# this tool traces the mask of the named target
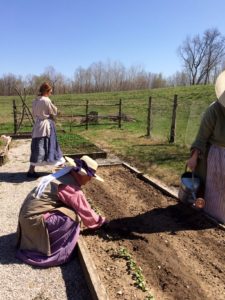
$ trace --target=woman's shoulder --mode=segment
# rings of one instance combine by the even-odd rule
[[[57,182],[60,186],[60,184],[64,186],[65,187],[67,188],[65,189],[70,189],[74,191],[78,192],[82,194],[83,192],[81,188],[77,182],[75,181],[73,176],[69,173],[67,174],[66,174],[56,179],[55,182]]]
[[[225,108],[216,100],[210,104],[208,108],[208,110],[219,112],[221,112],[225,110]]]
[[[216,119],[223,118],[224,120],[225,112],[225,107],[223,107],[217,100],[213,102],[208,106],[208,107],[205,112],[205,117],[210,118],[218,118]]]
[[[81,199],[85,198],[85,196],[83,192],[80,187],[74,184],[59,184],[57,189],[59,197],[64,197],[68,198],[73,197],[71,198],[76,197],[77,199]]]
[[[51,102],[50,98],[46,96],[41,96],[39,100],[43,101],[47,103]]]
[[[32,103],[36,103],[39,99],[41,97],[37,97],[33,99],[32,102]]]
[[[213,113],[219,110],[220,108],[219,109],[219,105],[218,101],[214,100],[216,101],[214,101],[206,108],[205,113],[209,114],[212,113]]]
[[[33,100],[33,103],[42,102],[46,102],[47,103],[51,102],[50,98],[43,96],[39,96]]]

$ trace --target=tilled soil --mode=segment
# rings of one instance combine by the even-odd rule
[[[105,286],[110,300],[119,299],[145,299],[149,294],[154,295],[154,299],[177,299],[181,300],[190,299],[208,299],[225,300],[225,231],[210,221],[203,213],[179,203],[173,198],[165,195],[157,189],[137,178],[135,174],[123,166],[124,165],[99,167],[98,173],[106,180],[103,184],[93,180],[85,187],[86,196],[90,198],[95,208],[100,210],[109,220],[109,228],[99,230],[94,233],[84,229],[83,235],[95,263],[99,277]],[[141,267],[149,292],[144,292],[134,286],[135,282],[132,278],[132,272],[129,273],[124,259],[117,255],[122,246],[127,250],[138,267]]]

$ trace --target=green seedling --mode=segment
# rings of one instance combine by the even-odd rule
[[[134,285],[138,288],[142,290],[143,292],[147,292],[148,294],[145,298],[145,300],[153,300],[154,298],[150,293],[148,288],[147,288],[145,279],[141,268],[137,266],[136,262],[134,260],[131,255],[126,248],[122,247],[118,250],[117,249],[116,256],[124,259],[128,262],[126,263],[128,274],[130,274],[132,278],[135,282]]]

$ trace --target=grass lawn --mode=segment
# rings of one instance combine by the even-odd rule
[[[65,155],[69,154],[84,153],[90,153],[99,151],[99,148],[94,144],[83,137],[79,135],[75,134],[67,133],[58,133],[57,135],[59,143],[63,152]]]

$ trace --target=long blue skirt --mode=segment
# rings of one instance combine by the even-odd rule
[[[31,152],[30,161],[31,165],[57,165],[61,164],[65,162],[61,149],[57,140],[56,129],[55,124],[53,120],[49,120],[50,124],[50,136],[41,137],[37,138],[32,138],[31,147]]]

